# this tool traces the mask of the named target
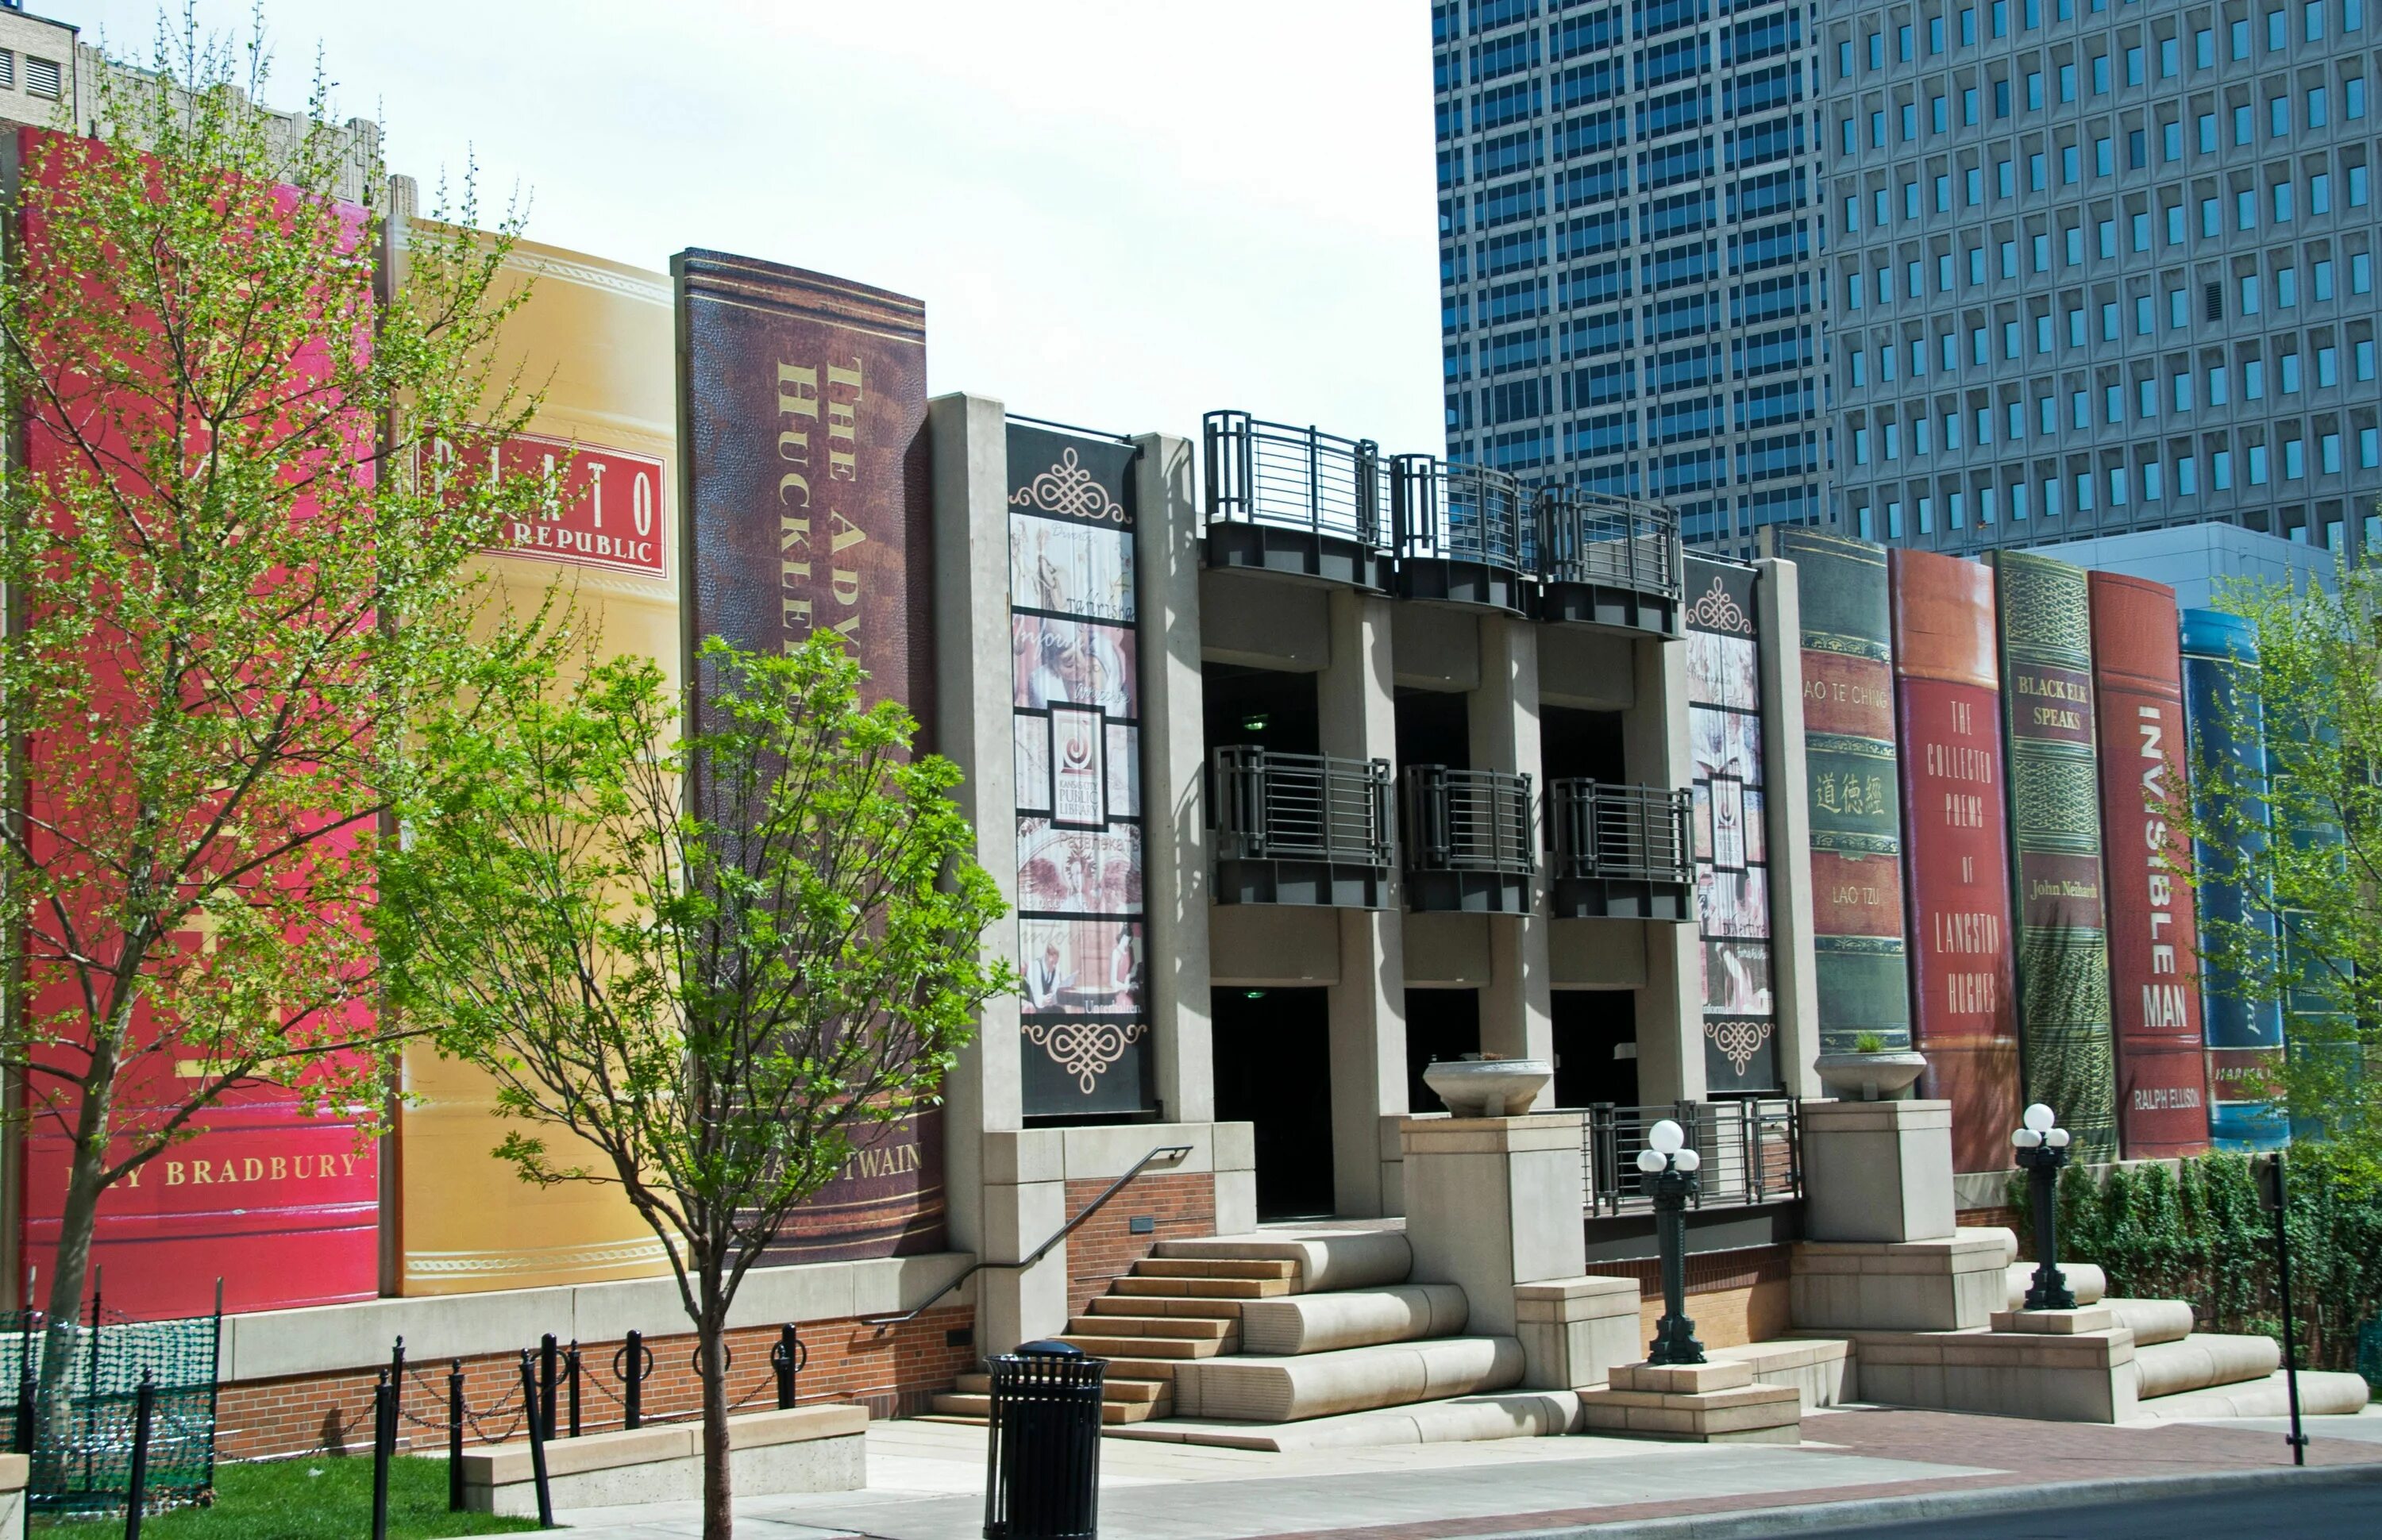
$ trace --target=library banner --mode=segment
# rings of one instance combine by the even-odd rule
[[[1754,568],[1692,556],[1687,559],[1687,648],[1697,909],[1703,956],[1702,1032],[1707,1085],[1714,1093],[1777,1090],[1779,1086],[1771,947],[1772,926]]]
[[[1016,896],[1020,955],[1024,1110],[1030,1116],[1134,1112],[1152,1106],[1139,750],[1141,727],[1135,580],[1134,446],[1122,441],[1012,421],[1007,431],[1010,580],[1018,863]]]
[[[787,652],[823,628],[842,635],[866,673],[864,699],[899,701],[922,726],[932,722],[931,529],[926,434],[924,307],[920,301],[850,281],[714,251],[686,251],[671,258],[677,335],[683,622],[690,651],[713,635],[755,652]],[[940,1249],[945,1238],[940,1108],[855,1135],[864,1143],[843,1172],[791,1217],[768,1253],[773,1263],[879,1256]],[[694,724],[702,727],[717,681],[693,672]]]

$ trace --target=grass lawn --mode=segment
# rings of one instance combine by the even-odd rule
[[[315,1457],[218,1465],[216,1498],[212,1507],[178,1509],[148,1519],[142,1526],[143,1540],[359,1540],[370,1533],[373,1462],[368,1457]],[[500,1534],[535,1530],[535,1520],[448,1512],[446,1461],[400,1457],[391,1464],[389,1534],[393,1540]],[[53,1533],[115,1533],[114,1522],[97,1524],[60,1522]]]

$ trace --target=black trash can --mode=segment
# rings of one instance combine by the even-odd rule
[[[985,1540],[1091,1540],[1096,1535],[1103,1385],[1106,1363],[1062,1341],[1030,1342],[992,1360]]]

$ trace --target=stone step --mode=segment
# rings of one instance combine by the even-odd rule
[[[1110,1377],[1103,1380],[1103,1401],[1123,1404],[1156,1402],[1168,1397],[1170,1387],[1164,1380]],[[953,1391],[962,1395],[989,1397],[992,1377],[987,1373],[964,1373],[956,1376]]]
[[[1136,1337],[1221,1340],[1234,1334],[1234,1322],[1209,1316],[1180,1316],[1101,1314],[1071,1319],[1067,1330],[1072,1334],[1113,1337]]]
[[[1382,1228],[1357,1229],[1303,1229],[1293,1227],[1271,1227],[1258,1234],[1159,1241],[1151,1255],[1160,1260],[1281,1260],[1297,1264],[1296,1292],[1317,1292],[1406,1283],[1413,1257],[1403,1228],[1385,1224]]]
[[[1277,1452],[1340,1448],[1487,1441],[1512,1437],[1555,1436],[1577,1431],[1580,1413],[1577,1392],[1517,1390],[1415,1402],[1392,1409],[1323,1416],[1283,1424],[1214,1419],[1156,1419],[1107,1430],[1112,1437]]]
[[[2106,1302],[2106,1281],[2105,1272],[2099,1265],[2088,1263],[2062,1261],[2061,1271],[2070,1292],[2081,1306]],[[2035,1264],[2015,1261],[2005,1266],[2006,1308],[2013,1311],[2022,1309],[2025,1296],[2032,1287]]]
[[[1223,1337],[1206,1339],[1135,1336],[1111,1336],[1067,1333],[1055,1338],[1104,1360],[1125,1356],[1158,1359],[1185,1359],[1204,1358],[1233,1351],[1238,1345],[1234,1338]]]
[[[1112,1356],[1108,1358],[1107,1379],[1111,1382],[1120,1379],[1144,1380],[1171,1385],[1176,1369],[1190,1360],[1147,1357],[1131,1357]]]
[[[1110,1290],[1111,1297],[1178,1297],[1245,1300],[1280,1297],[1293,1292],[1294,1280],[1278,1278],[1170,1277],[1132,1276],[1113,1279]]]
[[[2102,1297],[2099,1306],[2111,1312],[2118,1325],[2132,1332],[2138,1350],[2150,1345],[2179,1341],[2192,1333],[2194,1319],[2192,1306],[2183,1301],[2117,1298]]]
[[[2138,1373],[2137,1394],[2144,1401],[2156,1398],[2265,1380],[2281,1366],[2280,1346],[2273,1339],[2263,1336],[2193,1333],[2175,1340],[2144,1345],[2138,1341],[2134,1356]]]
[[[2142,1399],[2137,1410],[2142,1417],[2163,1421],[2286,1416],[2290,1411],[2287,1375],[2279,1370],[2264,1378]],[[2348,1373],[2302,1370],[2298,1375],[2302,1413],[2308,1416],[2349,1415],[2364,1411],[2372,1392],[2361,1375]]]
[[[1298,1265],[1296,1260],[1248,1258],[1183,1258],[1153,1256],[1136,1261],[1131,1273],[1143,1277],[1262,1278],[1289,1279],[1297,1277]]]
[[[1848,1339],[1814,1337],[1772,1340],[1739,1346],[1707,1349],[1707,1356],[1713,1360],[1733,1360],[1750,1365],[1755,1384],[1791,1387],[1799,1391],[1803,1412],[1858,1400],[1858,1361]]]
[[[1261,1423],[1283,1423],[1504,1389],[1517,1386],[1524,1371],[1520,1342],[1507,1337],[1454,1337],[1283,1357],[1216,1357],[1178,1363],[1173,1379],[1176,1404],[1184,1416]]]
[[[1242,1301],[1202,1298],[1173,1298],[1146,1295],[1103,1295],[1091,1300],[1087,1308],[1093,1316],[1120,1315],[1147,1318],[1160,1315],[1172,1317],[1200,1318],[1230,1322],[1239,1320],[1243,1308]]]
[[[933,1398],[933,1411],[940,1418],[983,1423],[989,1418],[990,1399],[988,1395],[956,1393],[942,1393]],[[1171,1404],[1161,1399],[1139,1402],[1103,1401],[1101,1422],[1108,1426],[1130,1424],[1166,1415],[1171,1412]]]
[[[1409,1285],[1301,1294],[1275,1300],[1249,1302],[1242,1307],[1240,1328],[1243,1351],[1251,1354],[1286,1356],[1455,1335],[1465,1329],[1468,1310],[1463,1289],[1450,1284]]]

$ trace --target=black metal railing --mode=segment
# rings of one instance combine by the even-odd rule
[[[1682,584],[1677,515],[1668,507],[1565,489],[1548,491],[1538,513],[1538,575],[1545,582],[1611,586],[1677,599]]]
[[[1562,778],[1549,782],[1547,802],[1552,875],[1559,879],[1605,879],[1686,884],[1693,880],[1689,826],[1691,794],[1686,789],[1606,783],[1582,778]]]
[[[1392,504],[1396,552],[1402,561],[1431,559],[1472,563],[1517,574],[1530,573],[1536,560],[1539,493],[1508,474],[1488,468],[1447,462],[1430,455],[1406,454],[1395,458]]]
[[[1214,750],[1218,854],[1224,859],[1335,861],[1388,867],[1393,858],[1387,761],[1276,752],[1249,745],[1228,745]]]
[[[1526,878],[1536,871],[1532,782],[1529,774],[1455,769],[1435,764],[1407,766],[1401,776],[1407,871],[1414,873],[1472,873]]]
[[[1797,1199],[1802,1195],[1798,1103],[1783,1097],[1631,1106],[1602,1103],[1574,1110],[1583,1113],[1583,1169],[1588,1214],[1595,1216],[1651,1210],[1650,1180],[1635,1164],[1652,1127],[1665,1118],[1677,1122],[1702,1161],[1691,1206],[1705,1209],[1757,1205]]]
[[[1373,441],[1344,438],[1320,431],[1261,421],[1239,410],[1216,410],[1204,416],[1207,515],[1209,521],[1261,524],[1346,539],[1378,550],[1388,545],[1389,465]]]

